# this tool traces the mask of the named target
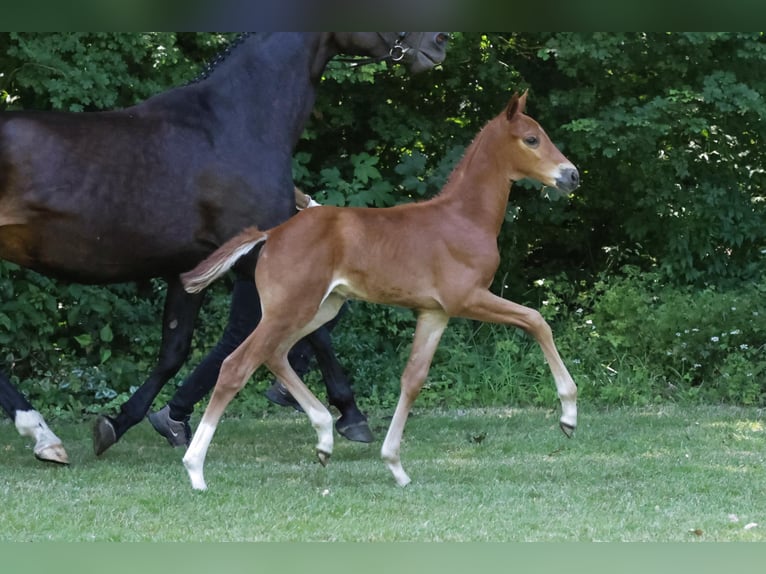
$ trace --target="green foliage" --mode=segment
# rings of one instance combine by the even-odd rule
[[[565,199],[527,182],[515,183],[499,244],[503,260],[492,289],[515,301],[540,308],[552,323],[557,343],[586,400],[612,405],[694,400],[764,405],[764,272],[766,268],[765,124],[766,40],[762,33],[455,33],[444,65],[414,77],[401,67],[378,64],[356,68],[335,60],[326,69],[312,118],[294,156],[293,173],[297,183],[320,201],[338,205],[385,206],[427,198],[438,192],[469,141],[515,91],[530,89],[529,110],[582,173],[582,187]],[[126,286],[101,288],[64,285],[0,262],[0,339],[4,368],[41,407],[60,413],[92,412],[116,406],[149,374],[157,353],[163,286],[154,282],[149,290]],[[160,91],[193,79],[233,34],[158,33],[0,33],[0,109],[94,110],[130,105]],[[512,329],[453,320],[445,335],[420,401],[427,405],[518,404],[554,407],[557,402],[551,378],[536,343]],[[414,321],[410,313],[356,304],[334,333],[339,353],[365,406],[392,405],[398,393],[398,379],[407,357]],[[228,304],[225,285],[212,292],[199,325],[191,367],[218,337]],[[244,390],[240,408],[264,408],[257,386]]]
[[[35,109],[54,109],[74,111],[109,109],[133,104],[172,86],[180,84],[193,78],[205,60],[212,57],[225,43],[228,36],[217,34],[155,32],[151,33],[24,33],[10,32],[0,36],[0,86],[6,94],[5,103],[14,108]]]
[[[584,185],[576,200],[579,220],[587,226],[592,257],[606,248],[625,249],[639,245],[643,261],[656,264],[664,277],[680,284],[731,281],[757,277],[764,267],[762,248],[766,245],[763,142],[766,130],[761,119],[766,111],[763,70],[766,49],[763,34],[659,34],[554,34],[545,40],[538,54],[550,64],[536,69],[530,79],[536,94],[549,99],[563,121],[566,149],[584,169]]]
[[[661,273],[648,274],[626,267],[621,275],[606,276],[590,286],[573,285],[562,278],[540,281],[541,305],[544,314],[553,325],[560,351],[570,359],[573,375],[581,386],[581,396],[590,401],[620,404],[646,404],[665,401],[705,401],[764,406],[766,402],[766,323],[763,319],[766,308],[766,281],[749,282],[734,289],[676,287],[663,282]]]

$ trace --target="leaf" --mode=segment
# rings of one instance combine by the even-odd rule
[[[114,337],[110,324],[108,324],[101,328],[99,335],[102,342],[107,342],[107,343],[112,341]]]
[[[86,348],[92,345],[92,337],[86,333],[87,334],[78,335],[74,337],[75,341],[83,348]]]
[[[354,178],[364,184],[366,184],[372,179],[381,179],[381,175],[378,169],[374,166],[378,163],[379,159],[366,153],[351,155],[351,161],[354,166]]]

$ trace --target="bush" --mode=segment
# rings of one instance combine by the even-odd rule
[[[573,373],[582,385],[582,396],[597,402],[645,403],[666,400],[700,400],[748,405],[766,405],[766,329],[763,319],[766,313],[766,281],[753,281],[731,289],[711,287],[700,289],[670,285],[662,282],[658,273],[639,273],[635,268],[626,268],[621,275],[605,278],[579,290],[563,280],[540,282],[543,312],[552,320],[561,352],[573,365]]]

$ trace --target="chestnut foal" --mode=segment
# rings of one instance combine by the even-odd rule
[[[576,387],[553,342],[551,329],[538,312],[494,295],[488,290],[500,261],[497,240],[506,212],[511,182],[529,177],[568,193],[579,185],[579,171],[559,151],[536,121],[524,114],[526,94],[513,96],[506,109],[479,132],[439,195],[427,201],[379,209],[322,207],[306,210],[267,232],[250,228],[229,241],[191,271],[180,276],[187,291],[198,293],[257,245],[264,243],[254,272],[263,307],[263,319],[252,334],[225,360],[208,406],[183,460],[194,488],[204,490],[203,464],[210,442],[225,407],[262,363],[282,382],[307,413],[318,436],[317,452],[320,462],[325,465],[333,449],[332,416],[291,369],[286,355],[295,342],[332,318],[347,298],[411,308],[419,314],[410,356],[402,376],[400,398],[380,453],[400,487],[411,482],[400,461],[400,444],[407,417],[429,371],[431,360],[450,316],[518,326],[538,341],[551,370],[562,406],[560,427],[570,437],[577,423]]]

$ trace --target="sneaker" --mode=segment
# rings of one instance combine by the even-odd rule
[[[169,444],[174,447],[188,446],[191,441],[191,430],[188,421],[177,421],[170,418],[169,410],[169,406],[167,405],[157,412],[151,413],[146,417],[157,432],[166,438]]]
[[[284,386],[278,381],[274,381],[272,385],[266,390],[265,395],[268,400],[278,405],[288,407],[292,407],[299,412],[304,412],[300,405]]]

